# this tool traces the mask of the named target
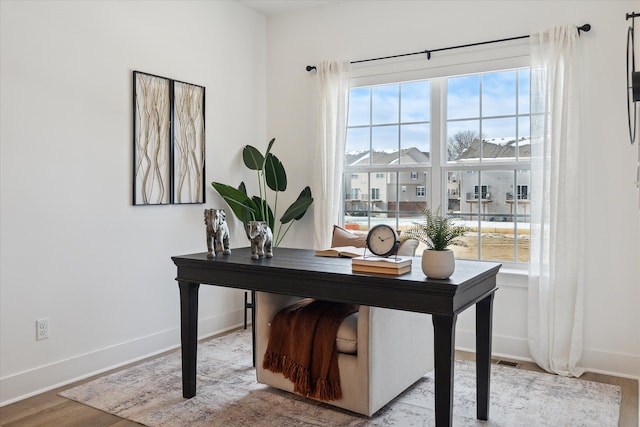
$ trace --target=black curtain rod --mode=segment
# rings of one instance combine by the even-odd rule
[[[368,59],[351,61],[352,64],[375,61],[423,54],[427,54],[427,60],[431,60],[431,53],[456,49],[490,44],[529,38],[529,34],[523,36],[519,36],[494,40],[447,47],[402,54]],[[582,31],[587,32],[591,30],[591,24],[585,24],[576,28],[579,34]],[[311,71],[316,69],[316,66],[311,66],[306,66],[306,71]]]

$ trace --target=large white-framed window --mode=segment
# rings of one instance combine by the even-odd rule
[[[349,228],[367,230],[381,221],[402,230],[421,218],[420,212],[423,207],[437,209],[469,227],[470,231],[463,237],[468,247],[453,248],[459,258],[492,260],[523,265],[529,261],[528,229],[529,225],[528,201],[532,190],[529,179],[530,165],[529,68],[525,66],[487,70],[480,72],[377,84],[360,84],[351,86],[345,164],[344,195],[353,195],[356,188],[359,194],[380,196],[376,198],[354,198],[347,196],[344,202],[344,222]]]

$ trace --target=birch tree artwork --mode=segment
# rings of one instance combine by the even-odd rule
[[[138,71],[133,71],[133,137],[134,141],[133,166],[133,205],[205,204],[205,87],[191,84]]]
[[[204,87],[189,84],[175,81],[174,90],[173,127],[173,151],[174,203],[204,203],[204,165],[205,143],[204,108]]]
[[[160,77],[134,72],[134,205],[165,204],[170,203],[170,120],[170,81]]]

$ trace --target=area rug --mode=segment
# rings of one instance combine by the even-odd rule
[[[246,331],[238,331],[199,345],[198,353],[197,395],[191,399],[182,398],[180,352],[176,352],[103,377],[60,393],[64,397],[148,426],[318,426],[434,426],[433,371],[428,374],[370,418],[344,411],[257,383],[251,357],[251,334]],[[528,371],[500,365],[492,365],[490,420],[481,422],[475,418],[475,363],[456,360],[454,392],[454,426],[599,426],[617,426],[621,396],[620,387]]]

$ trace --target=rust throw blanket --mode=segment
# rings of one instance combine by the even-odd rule
[[[325,401],[340,399],[342,396],[340,382],[337,353],[335,343],[338,329],[344,318],[358,310],[358,306],[354,305],[304,299],[279,311],[272,321],[269,341],[263,362],[263,368],[283,375],[294,383],[294,392]]]

